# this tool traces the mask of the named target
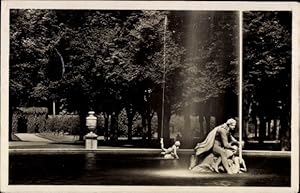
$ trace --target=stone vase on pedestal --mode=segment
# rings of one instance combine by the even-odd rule
[[[93,111],[88,111],[89,115],[86,119],[86,124],[87,128],[91,131],[85,136],[85,145],[86,149],[97,149],[97,137],[98,137],[94,132],[96,128],[97,124],[97,117],[95,116],[94,115],[95,112]]]

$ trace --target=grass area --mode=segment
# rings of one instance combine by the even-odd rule
[[[79,136],[77,135],[67,135],[51,133],[37,133],[36,135],[40,137],[48,139],[54,142],[69,142],[67,143],[75,142],[79,140]]]
[[[143,148],[148,147],[146,148],[160,147],[157,139],[153,139],[149,141],[141,138],[142,137],[133,137],[131,142],[128,141],[127,137],[120,137],[119,136],[118,141],[110,141],[112,140],[104,141],[104,136],[98,136],[98,145],[101,146],[105,146],[124,147],[139,147]],[[79,141],[79,136],[77,135],[72,135],[60,134],[48,132],[46,133],[36,133],[37,136],[50,140],[54,143],[64,143],[73,144],[84,143],[84,141]]]

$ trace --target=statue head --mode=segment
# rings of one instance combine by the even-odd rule
[[[237,145],[233,145],[234,150],[232,150],[234,156],[235,155],[239,155],[238,146]]]
[[[175,146],[179,147],[180,145],[180,141],[176,141],[175,144]]]
[[[229,119],[228,119],[226,123],[227,125],[230,129],[230,130],[234,130],[236,126],[236,122],[237,123],[235,119],[231,118]]]

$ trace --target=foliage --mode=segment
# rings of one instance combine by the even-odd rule
[[[232,82],[231,70],[228,66],[233,66],[235,56],[228,54],[228,59],[224,58],[226,53],[216,54],[231,42],[231,38],[223,46],[222,42],[228,38],[220,38],[223,32],[232,37],[233,28],[226,21],[228,16],[220,14],[211,22],[210,17],[216,13],[199,14],[198,19],[204,16],[209,30],[204,34],[212,33],[206,41],[182,43],[187,39],[185,29],[194,25],[198,27],[193,36],[199,32],[200,27],[203,23],[197,23],[197,17],[192,24],[185,24],[189,21],[188,12],[146,11],[97,11],[75,10],[70,11],[50,10],[12,10],[11,15],[11,53],[11,78],[11,97],[15,96],[14,105],[46,104],[50,107],[52,99],[59,102],[62,109],[79,112],[81,119],[81,127],[84,127],[84,117],[89,109],[108,114],[114,113],[118,115],[123,108],[127,108],[127,119],[131,117],[137,112],[149,122],[152,118],[155,111],[160,113],[161,109],[163,74],[165,74],[165,125],[166,133],[168,133],[170,114],[185,106],[185,101],[194,102],[205,100],[217,96],[219,92],[223,92]],[[64,61],[64,69],[62,69],[58,55],[61,55]],[[29,77],[36,77],[34,73],[38,73],[36,80],[31,81]],[[167,23],[163,23],[167,15]],[[199,52],[203,59],[198,58]],[[229,54],[231,49],[226,49]],[[195,69],[196,74],[192,75]],[[31,57],[26,57],[31,53]]]
[[[62,132],[66,133],[67,132],[71,134],[78,134],[79,128],[79,117],[74,115],[57,115],[55,116],[49,116],[46,122],[46,128],[44,132]]]
[[[10,41],[10,95],[16,106],[36,106],[44,104],[42,102],[49,100],[48,80],[46,74],[46,67],[49,60],[47,53],[54,48],[63,36],[64,30],[64,26],[57,23],[57,18],[53,11],[46,10],[17,9],[11,10]]]
[[[21,107],[16,109],[13,113],[12,124],[12,131],[15,132],[19,132],[18,129],[19,127],[23,127],[19,124],[24,124],[23,126],[25,127],[27,131],[28,132],[31,133],[43,131],[46,127],[46,121],[48,113],[48,108],[36,107],[25,108]],[[22,131],[25,132],[26,132],[26,131]]]
[[[281,128],[280,137],[285,142],[287,137],[290,139],[291,101],[291,12],[280,12],[276,11],[262,12],[257,11],[255,12],[244,12],[244,49],[243,84],[243,96],[244,94],[243,105],[246,119],[254,119],[258,116],[263,125],[272,119],[280,119]],[[262,126],[260,130],[260,140],[262,140],[265,134],[265,126]]]
[[[198,25],[194,33],[194,39],[199,41],[190,45],[188,52],[190,56],[185,59],[185,69],[184,73],[186,78],[184,84],[185,85],[184,94],[185,101],[190,104],[208,101],[209,99],[220,96],[220,94],[224,93],[228,90],[233,90],[237,93],[238,86],[237,82],[238,76],[237,71],[238,61],[237,63],[238,55],[237,51],[238,39],[237,33],[238,31],[238,24],[236,19],[237,15],[230,13],[223,12],[219,13],[199,13],[198,17],[203,18],[195,25]],[[205,32],[201,31],[204,30],[199,26],[206,26]],[[203,34],[204,38],[196,34]]]
[[[139,130],[143,132],[150,129],[150,135],[156,131],[161,134],[162,86],[165,82],[165,96],[164,136],[168,137],[169,127],[181,125],[184,132],[196,127],[188,123],[189,114],[207,117],[220,115],[224,118],[227,111],[234,112],[231,102],[223,96],[237,97],[238,66],[238,26],[237,13],[222,11],[162,11],[140,10],[64,10],[12,9],[10,15],[10,112],[19,107],[41,106],[51,108],[52,102],[56,101],[57,105],[69,112],[78,112],[79,120],[63,118],[49,119],[48,129],[72,130],[77,128],[84,129],[87,112],[92,109],[101,117],[98,122],[98,130],[108,130],[104,117],[117,115],[119,122],[111,128],[118,128],[118,134],[131,136]],[[291,12],[244,12],[244,35],[243,110],[245,117],[280,117],[283,129],[290,130],[291,56]],[[176,114],[180,116],[184,114],[184,124],[180,125],[171,117]],[[227,110],[219,105],[229,104]],[[284,130],[281,135],[289,135]],[[163,74],[167,75],[163,83]]]
[[[253,101],[254,107],[256,111],[264,111],[264,113],[275,113],[281,110],[281,104],[285,104],[288,109],[290,99],[291,63],[291,28],[287,28],[284,23],[283,25],[282,18],[287,16],[291,17],[290,13],[268,12],[246,12],[244,21],[245,47],[244,53],[246,53],[244,57],[244,87],[245,103]]]
[[[16,109],[22,113],[27,114],[48,114],[48,109],[44,107],[31,107],[23,108],[25,107],[20,107]]]

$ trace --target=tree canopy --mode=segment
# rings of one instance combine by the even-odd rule
[[[161,121],[163,75],[165,72],[165,108],[164,133],[168,138],[170,116],[174,113],[183,114],[186,107],[194,106],[203,109],[202,104],[214,98],[220,97],[229,90],[237,94],[237,61],[238,29],[236,12],[190,11],[175,11],[87,10],[37,10],[25,9],[23,10],[11,10],[10,46],[10,96],[12,100],[11,106],[51,106],[52,101],[56,101],[61,107],[70,111],[76,111],[81,115],[82,127],[84,123],[84,119],[88,110],[92,109],[99,113],[101,112],[108,116],[117,116],[125,107],[128,118],[137,112],[149,123],[155,111]],[[163,23],[167,16],[167,25]]]
[[[265,123],[270,121],[272,119],[280,119],[282,129],[279,137],[283,137],[283,133],[290,130],[291,108],[291,12],[265,11],[258,11],[252,12],[244,12],[243,30],[244,38],[244,47],[243,83],[243,111],[246,119],[259,117],[261,123],[260,136],[260,140],[264,139],[266,131]]]

